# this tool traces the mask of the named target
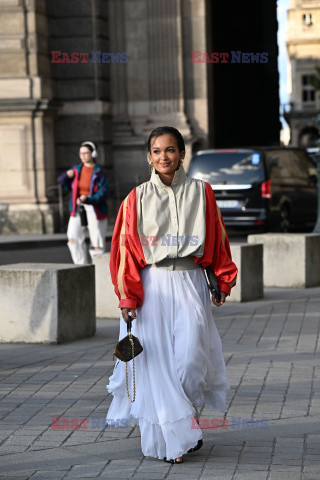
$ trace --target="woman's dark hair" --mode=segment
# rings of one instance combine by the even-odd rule
[[[80,148],[85,146],[86,147],[92,152],[90,153],[92,153],[94,149],[93,148],[90,144],[84,143],[82,143]]]
[[[179,152],[184,151],[185,149],[185,145],[184,140],[181,134],[176,128],[168,126],[161,126],[163,127],[158,127],[151,132],[149,136],[147,144],[148,152],[151,152],[151,143],[152,139],[167,134],[171,135],[176,139]]]

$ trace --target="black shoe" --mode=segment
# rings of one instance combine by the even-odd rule
[[[187,453],[191,453],[196,451],[200,449],[203,445],[203,440],[201,439],[200,438],[196,446],[188,450]]]
[[[176,460],[178,459],[169,459],[169,460],[165,457],[164,456],[163,460],[168,463],[174,464],[178,464],[183,463],[183,460],[179,461]]]

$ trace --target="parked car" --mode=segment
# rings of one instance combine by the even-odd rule
[[[315,224],[317,215],[317,185],[316,164],[309,156],[305,149],[299,148],[273,147],[256,147],[252,149],[220,149],[199,151],[193,156],[187,176],[204,180],[211,184],[226,225],[231,227],[253,227],[263,229],[287,232],[294,228],[308,228]]]

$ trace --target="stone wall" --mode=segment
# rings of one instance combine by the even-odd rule
[[[0,202],[0,213],[3,227],[1,233],[54,231],[54,212],[47,203],[47,187],[55,182],[56,170],[54,151],[52,147],[54,135],[53,131],[55,108],[52,99],[52,88],[47,50],[48,46],[48,27],[44,0],[29,0],[24,2],[17,0],[6,0],[0,4],[0,40],[1,44],[0,63]]]

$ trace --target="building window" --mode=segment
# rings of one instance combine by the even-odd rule
[[[315,102],[315,90],[311,82],[312,82],[313,75],[302,75],[302,102],[306,103],[306,102],[310,103]]]
[[[302,18],[303,22],[303,25],[308,26],[308,27],[313,25],[312,18],[312,14],[310,13],[306,14],[303,14]]]

